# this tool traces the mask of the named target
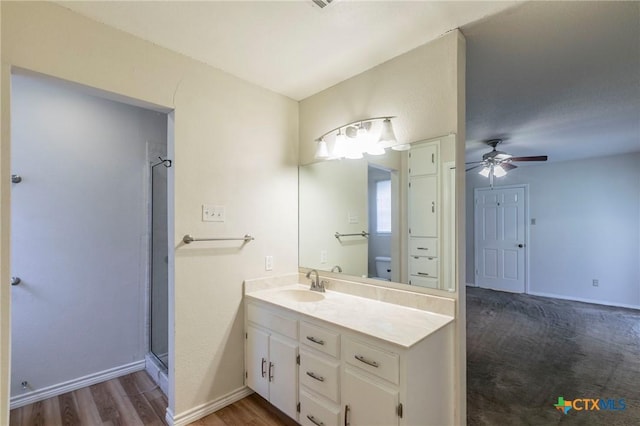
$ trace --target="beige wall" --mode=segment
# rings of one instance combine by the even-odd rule
[[[380,116],[397,116],[393,121],[398,142],[410,143],[456,133],[455,146],[441,146],[442,161],[456,161],[457,224],[458,242],[464,237],[464,161],[465,41],[460,31],[452,31],[435,40],[310,97],[300,102],[300,164],[312,163],[316,146],[315,139],[329,130],[356,120]],[[456,298],[457,333],[456,337],[457,377],[456,424],[466,424],[466,353],[464,265],[464,245],[458,243],[456,293],[446,294]]]
[[[315,139],[329,130],[355,120],[381,116],[398,116],[392,121],[399,142],[407,143],[441,136],[451,133],[458,133],[457,100],[457,53],[458,31],[453,31],[437,39],[301,101],[300,106],[300,163],[305,164],[312,162],[316,146]]]
[[[2,2],[2,137],[0,153],[0,183],[2,202],[0,222],[2,282],[9,282],[9,155],[10,151],[9,110],[10,67],[15,66],[83,84],[175,110],[174,145],[174,211],[175,230],[170,237],[176,240],[173,293],[175,300],[171,320],[174,326],[173,389],[169,396],[170,408],[177,415],[243,387],[243,330],[241,304],[243,279],[291,272],[297,270],[297,170],[298,104],[285,97],[254,86],[215,69],[75,14],[59,6],[46,3]],[[7,416],[8,335],[9,285],[2,288],[0,337],[2,341],[1,382],[2,415]],[[240,250],[233,244],[201,243],[186,247],[178,244],[185,233],[201,236],[233,236],[251,233],[257,239]],[[201,203],[225,204],[227,219],[224,224],[202,223]],[[264,272],[264,255],[274,255],[274,271]]]

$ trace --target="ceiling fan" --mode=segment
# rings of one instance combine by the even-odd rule
[[[490,185],[493,186],[493,180],[494,176],[498,178],[506,175],[508,171],[512,170],[518,167],[513,162],[547,161],[548,156],[544,155],[540,156],[534,156],[516,157],[501,151],[496,150],[497,145],[501,143],[503,139],[491,139],[484,142],[489,146],[493,148],[490,152],[484,154],[481,161],[470,162],[465,164],[469,166],[465,171],[470,171],[478,168],[483,167],[479,174],[490,179]]]

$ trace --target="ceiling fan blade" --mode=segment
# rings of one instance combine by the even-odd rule
[[[513,161],[546,161],[548,160],[548,156],[544,155],[545,156],[536,156],[516,157],[511,157],[510,160]]]
[[[476,165],[466,169],[465,171],[467,171],[467,172],[478,168],[483,166],[483,164],[479,164],[477,165]]]
[[[477,164],[485,162],[482,160],[478,161],[476,161],[466,162],[465,165]]]
[[[506,171],[512,170],[518,167],[518,166],[515,165],[510,163],[504,162],[499,165]]]

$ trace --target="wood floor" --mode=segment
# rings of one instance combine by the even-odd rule
[[[56,426],[60,425],[71,426],[119,426],[166,425],[165,418],[167,399],[145,371],[141,371],[124,376],[15,409],[10,411],[10,426]],[[298,424],[254,394],[191,424],[195,426],[228,426],[245,425],[268,426],[292,426]]]

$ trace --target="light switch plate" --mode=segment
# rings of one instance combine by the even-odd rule
[[[326,250],[321,250],[320,253],[320,263],[322,264],[326,264],[327,262],[328,255]]]
[[[212,205],[202,204],[202,222],[225,222],[225,206],[219,205]]]
[[[265,256],[265,271],[269,271],[273,270],[273,256]]]

